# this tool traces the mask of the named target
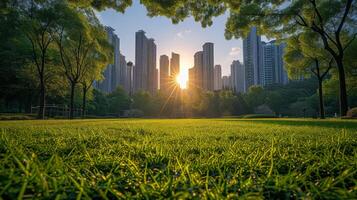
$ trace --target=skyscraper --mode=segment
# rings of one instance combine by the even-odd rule
[[[148,89],[148,84],[147,86],[148,81],[147,76],[148,78],[148,40],[143,30],[139,30],[136,34],[135,47],[135,58],[134,79],[134,92],[136,92],[140,90],[144,90],[147,91]]]
[[[106,26],[108,27],[105,27],[107,34],[108,41],[113,47],[114,63],[109,64],[106,68],[103,73],[103,80],[96,83],[94,86],[101,91],[106,93],[110,93],[114,91],[121,84],[124,88],[125,77],[126,73],[126,69],[121,67],[121,63],[123,58],[120,52],[120,40],[116,34],[113,32],[115,31],[112,27]]]
[[[111,70],[110,74],[111,76],[110,78],[105,76],[104,75],[104,79],[110,79],[110,86],[108,85],[110,88],[107,88],[107,92],[109,93],[113,91],[119,86],[120,82],[120,76],[121,72],[120,65],[120,40],[116,34],[113,32],[116,30],[111,27],[107,26],[108,27],[105,27],[107,34],[108,42],[113,46],[114,52],[114,63],[111,64]]]
[[[274,84],[287,84],[288,82],[287,74],[284,68],[283,55],[285,43],[279,44],[278,45],[274,39],[273,41],[267,42],[269,43],[262,42],[263,52],[263,77],[261,83],[263,86]]]
[[[154,91],[155,89],[154,93],[158,90],[159,86],[159,71],[156,67],[155,69],[155,73],[154,76],[155,74],[154,81]]]
[[[158,83],[157,77],[156,58],[156,53],[157,49],[154,39],[149,39],[148,42],[148,66],[148,72],[147,81],[148,79],[147,86],[148,87],[147,90],[152,94],[154,94],[157,90],[157,81]]]
[[[114,65],[113,64],[109,64],[105,69],[103,73],[103,80],[96,82],[95,87],[96,88],[102,92],[107,93],[111,93],[112,91],[112,73],[113,70],[112,69]]]
[[[240,60],[236,60],[232,62],[231,67],[231,89],[236,93],[243,93],[247,91],[245,85],[246,81],[245,80],[245,67],[238,61]]]
[[[193,68],[190,68],[188,72],[189,72],[189,74],[188,81],[189,79],[188,85],[188,89],[193,89],[197,87],[197,68],[195,67],[191,67]]]
[[[214,70],[214,90],[217,91],[222,89],[222,76],[221,65],[215,65]]]
[[[278,65],[277,63],[278,72],[277,76],[279,77],[278,80],[279,83],[282,84],[288,84],[289,82],[289,80],[287,72],[285,68],[283,57],[284,53],[284,50],[286,46],[286,43],[282,43],[278,45],[277,54],[278,59],[277,57]]]
[[[247,91],[250,86],[255,85],[259,85],[261,84],[262,72],[262,64],[263,60],[262,57],[263,55],[261,43],[261,37],[257,35],[257,31],[256,27],[253,27],[248,35],[248,37],[243,40],[243,60],[245,68],[245,91]]]
[[[213,73],[214,71],[214,44],[212,43],[205,43],[203,46],[203,89],[211,91],[213,91],[214,81]]]
[[[133,94],[133,86],[134,74],[133,69],[134,71],[134,67],[132,63],[133,62],[128,62],[127,64],[127,68],[126,89],[130,95]]]
[[[134,92],[141,90],[148,91],[152,93],[152,94],[156,92],[158,82],[157,78],[156,57],[157,48],[154,39],[148,39],[145,34],[144,30],[139,30],[141,31],[136,32],[136,42],[135,57],[134,80]]]
[[[226,90],[231,89],[232,89],[231,82],[231,76],[223,76],[222,79],[222,89]]]
[[[127,79],[126,81],[127,77],[127,66],[126,59],[124,55],[120,54],[120,64],[119,73],[118,73],[119,75],[117,80],[118,84],[122,87],[128,92],[129,92],[126,87]]]
[[[263,77],[261,81],[261,84],[265,86],[267,85],[271,85],[277,82],[276,79],[278,77],[276,73],[278,71],[276,70],[277,64],[277,55],[276,57],[277,52],[277,48],[272,41],[268,43],[262,42],[263,54]]]
[[[200,52],[196,52],[194,56],[194,66],[195,70],[194,70],[196,74],[195,77],[196,79],[195,84],[197,88],[203,89],[203,51],[198,51]]]
[[[174,77],[175,79],[176,77],[180,72],[180,55],[173,52],[172,53],[170,61],[170,76]]]
[[[168,89],[169,83],[169,57],[166,55],[161,55],[160,58],[160,90],[165,91]]]

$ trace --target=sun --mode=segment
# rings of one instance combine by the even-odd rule
[[[187,88],[187,84],[188,78],[186,74],[185,73],[181,73],[177,75],[176,80],[177,83],[181,89],[185,89]]]

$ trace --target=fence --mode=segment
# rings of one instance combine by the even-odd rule
[[[55,117],[68,118],[69,118],[70,112],[70,108],[66,105],[47,104],[47,105],[44,106],[45,112],[45,116],[53,118]],[[82,109],[75,108],[73,113],[73,117],[81,117],[82,113]],[[31,114],[34,114],[38,113],[40,106],[32,106],[31,109]]]

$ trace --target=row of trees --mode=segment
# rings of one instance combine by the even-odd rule
[[[140,91],[134,94],[130,97],[122,88],[118,88],[112,93],[107,95],[95,90],[90,97],[89,104],[89,115],[98,116],[118,116],[137,117],[141,116],[154,117],[207,117],[238,116],[255,113],[267,116],[311,117],[317,117],[319,112],[318,93],[317,94],[319,80],[315,76],[305,80],[293,81],[286,85],[274,85],[263,88],[259,86],[252,86],[246,94],[235,94],[231,91],[227,90],[216,92],[206,92],[198,89],[185,91],[176,90],[167,92],[160,91],[153,95],[147,92]],[[336,98],[338,91],[337,79],[332,76],[329,80],[324,82],[323,87],[326,92],[325,95],[326,114],[331,117],[338,113],[338,98]],[[349,100],[353,106],[357,106],[357,88],[349,88]],[[81,102],[77,101],[78,107]]]
[[[2,26],[1,37],[5,44],[1,46],[1,55],[2,77],[14,76],[1,85],[7,90],[3,94],[6,100],[4,101],[11,101],[13,96],[25,96],[26,93],[30,93],[29,101],[32,105],[32,93],[37,90],[36,95],[39,100],[39,108],[38,117],[43,119],[45,116],[46,97],[51,96],[51,90],[57,90],[62,87],[70,88],[70,118],[73,118],[75,89],[78,84],[81,84],[83,92],[83,112],[85,112],[86,95],[94,80],[100,80],[102,72],[105,66],[112,61],[112,48],[108,42],[104,27],[100,24],[91,8],[82,8],[70,2],[54,0],[55,1],[45,1],[28,0],[24,1],[5,1],[1,6],[1,22]],[[30,92],[23,93],[21,92],[27,90]]]

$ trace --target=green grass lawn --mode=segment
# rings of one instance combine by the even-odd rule
[[[126,119],[124,120],[82,120],[68,121],[64,120],[38,121],[0,121],[0,199],[30,198],[53,199],[97,198],[102,199],[125,198],[153,199],[168,198],[209,198],[220,199],[224,198],[279,199],[357,199],[357,121],[339,120],[309,120],[287,119],[283,120],[273,119],[188,119],[166,120]]]

